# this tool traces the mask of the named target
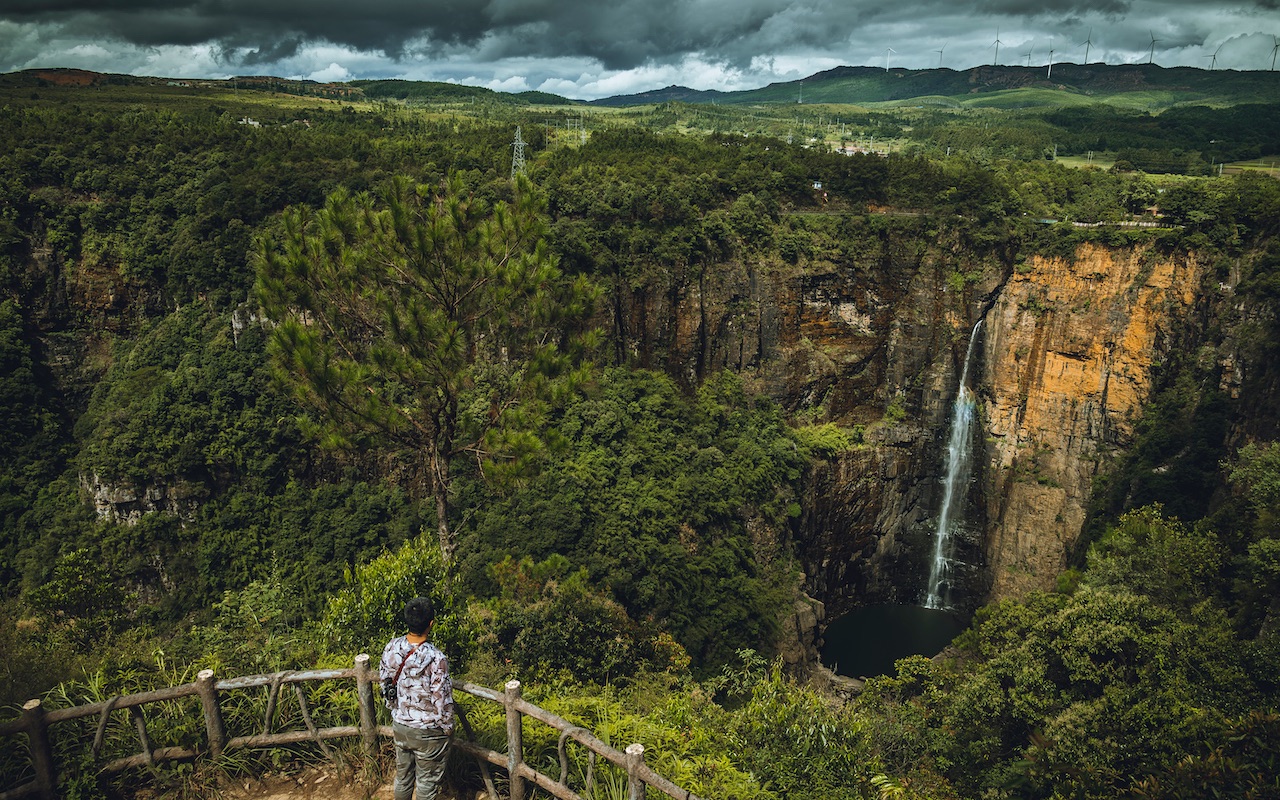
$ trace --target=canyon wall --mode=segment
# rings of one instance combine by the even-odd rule
[[[1021,263],[966,252],[947,236],[905,221],[857,260],[814,260],[800,265],[735,263],[661,291],[621,297],[617,319],[642,335],[623,335],[646,364],[668,367],[693,383],[710,371],[734,368],[805,423],[833,421],[861,432],[862,444],[828,459],[811,474],[796,535],[808,594],[821,600],[832,617],[862,602],[919,601],[941,490],[941,453],[969,332],[984,318],[981,364],[971,382],[981,403],[982,432],[975,475],[966,496],[960,551],[974,566],[963,590],[972,605],[1053,585],[1082,529],[1093,478],[1128,444],[1168,349],[1196,303],[1201,274],[1193,258],[1160,254],[1147,244],[1115,249],[1086,243],[1066,257],[1033,256]]]
[[[988,524],[985,544],[994,597],[1015,596],[1052,585],[1081,530],[1093,477],[1131,441],[1144,403],[1151,397],[1157,371],[1175,340],[1174,333],[1195,305],[1200,279],[1199,265],[1192,258],[1163,256],[1146,247],[1117,251],[1085,244],[1070,258],[1033,258],[1005,284],[988,316],[984,390],[987,443],[983,486]]]

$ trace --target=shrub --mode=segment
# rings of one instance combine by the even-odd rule
[[[345,573],[346,585],[331,597],[322,619],[321,627],[332,648],[338,651],[365,651],[377,657],[386,641],[404,631],[402,613],[405,602],[416,596],[430,596],[435,606],[437,615],[431,638],[447,655],[455,672],[464,671],[466,660],[474,646],[475,634],[467,617],[465,603],[453,593],[449,584],[438,547],[430,535],[421,535],[404,544],[398,551],[386,553]]]

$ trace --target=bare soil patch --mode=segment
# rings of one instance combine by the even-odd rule
[[[390,779],[373,784],[366,783],[359,777],[331,767],[321,766],[290,775],[274,774],[259,778],[235,780],[219,788],[214,796],[219,800],[392,800],[393,794]],[[485,800],[487,794],[483,792],[473,796],[469,794],[459,795],[445,784],[439,795],[440,800]]]

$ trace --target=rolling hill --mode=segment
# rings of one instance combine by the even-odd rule
[[[1190,104],[1226,106],[1248,103],[1271,103],[1280,98],[1280,73],[1265,71],[1206,70],[1188,67],[1167,68],[1156,65],[1120,65],[1055,63],[1050,79],[1048,67],[982,66],[960,71],[946,68],[919,70],[843,66],[817,73],[800,81],[773,84],[757,89],[731,92],[699,91],[677,86],[634,95],[617,96],[595,101],[595,105],[626,106],[676,101],[688,103],[747,104],[795,104],[802,98],[805,104],[1001,106],[1006,107],[1041,107],[1102,103],[1124,107],[1156,110]]]

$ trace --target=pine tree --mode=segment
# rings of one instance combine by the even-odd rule
[[[539,421],[557,392],[586,370],[580,356],[589,337],[576,335],[596,294],[585,278],[572,280],[563,275],[545,242],[544,201],[524,174],[515,178],[513,201],[487,204],[453,176],[436,191],[401,177],[376,194],[335,191],[319,211],[294,206],[285,213],[279,240],[263,239],[255,252],[258,297],[268,318],[274,321],[270,350],[277,374],[318,417],[323,443],[335,446],[390,444],[414,453],[436,504],[440,550],[446,565],[454,562],[455,542],[450,526],[451,461],[466,453],[482,470],[523,464],[539,447]]]

